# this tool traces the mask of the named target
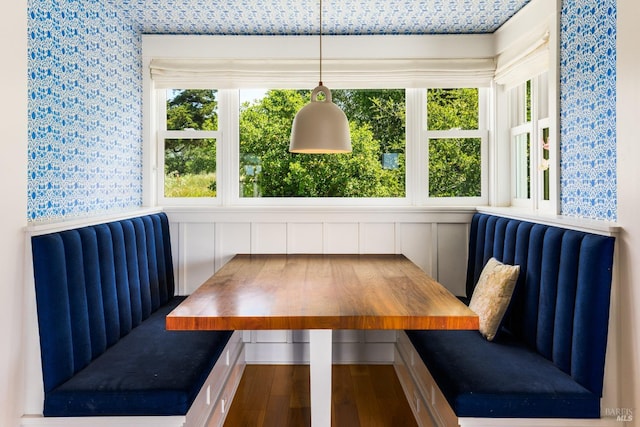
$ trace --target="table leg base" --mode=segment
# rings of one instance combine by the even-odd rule
[[[331,402],[332,380],[332,330],[310,330],[310,387],[311,409],[311,427],[331,427]]]

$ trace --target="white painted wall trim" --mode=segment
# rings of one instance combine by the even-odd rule
[[[44,417],[40,415],[26,415],[21,418],[20,427],[85,427],[89,426],[96,427],[183,427],[185,422],[186,416],[149,417],[144,416],[138,417],[80,417],[72,418],[62,417],[58,418],[48,417]]]
[[[143,38],[143,53],[146,58],[174,58],[248,60],[317,60],[318,37],[314,36],[227,36],[205,35],[159,35],[145,34]],[[495,54],[493,34],[452,34],[448,35],[364,35],[359,37],[335,35],[323,36],[323,58],[330,60],[358,60],[399,58],[410,59],[454,59],[458,58],[473,59],[493,58]]]
[[[333,206],[246,206],[224,207],[202,207],[168,206],[161,209],[169,215],[171,220],[177,222],[235,222],[318,222],[334,222],[352,220],[359,222],[413,222],[417,221],[430,222],[458,223],[462,221],[469,221],[471,217],[477,210],[475,206],[446,207],[424,206],[342,206]]]
[[[163,211],[159,206],[152,208],[140,208],[123,212],[118,212],[101,215],[97,215],[88,217],[80,217],[71,219],[46,221],[32,222],[24,229],[28,235],[33,236],[57,232],[114,221],[116,221],[157,213]]]
[[[245,343],[246,355],[246,363],[251,364],[310,364],[309,343]],[[352,343],[334,342],[332,348],[332,359],[334,364],[392,364],[394,360],[394,343]]]
[[[502,419],[488,418],[459,418],[459,423],[460,427],[613,427],[615,426],[620,427],[621,423],[613,419],[526,419],[506,418]]]
[[[310,364],[309,330],[282,330],[280,331],[244,331],[246,361],[250,364]],[[397,331],[393,330],[335,330],[332,335],[332,359],[334,364],[356,364],[360,363],[373,364],[391,364],[394,360],[394,346],[396,341]]]
[[[497,207],[477,206],[478,212],[490,214],[548,225],[555,226],[602,235],[616,236],[622,231],[622,227],[618,224],[613,222],[594,220],[542,213],[529,210],[509,207]]]
[[[177,288],[182,295],[191,293],[234,256],[239,253],[314,253],[369,254],[374,253],[403,254],[458,295],[464,294],[468,229],[475,208],[327,207],[323,208],[301,207],[244,207],[200,209],[168,207],[164,211],[168,214],[172,236],[172,249]]]

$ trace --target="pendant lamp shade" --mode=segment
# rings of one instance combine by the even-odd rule
[[[298,111],[294,119],[291,132],[289,152],[297,153],[318,154],[329,153],[345,153],[352,152],[348,120],[344,112],[332,102],[331,91],[321,84],[312,91],[311,102]],[[321,92],[325,95],[325,100],[318,100],[317,95]]]
[[[345,153],[352,152],[348,120],[344,112],[332,102],[331,91],[322,84],[322,0],[320,0],[319,62],[319,70],[320,80],[318,86],[312,91],[311,102],[298,111],[294,119],[292,126],[289,151],[293,153],[321,154],[328,153]],[[317,96],[321,91],[324,95],[324,100],[318,100]]]

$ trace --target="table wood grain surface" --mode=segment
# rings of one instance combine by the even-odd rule
[[[236,255],[166,317],[166,328],[172,330],[263,330],[286,329],[478,329],[479,317],[446,289],[403,255]]]

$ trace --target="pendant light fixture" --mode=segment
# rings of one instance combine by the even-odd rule
[[[313,91],[311,95],[311,102],[298,111],[294,119],[291,132],[289,152],[295,153],[320,154],[331,153],[346,153],[352,151],[351,146],[349,126],[347,118],[344,112],[332,102],[331,91],[322,83],[322,0],[320,2],[319,73],[319,84]],[[324,100],[317,100],[318,93],[324,94]]]

